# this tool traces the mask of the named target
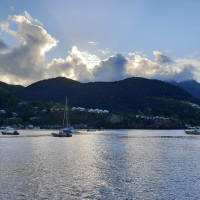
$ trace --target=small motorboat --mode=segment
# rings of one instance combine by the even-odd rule
[[[188,127],[185,131],[186,134],[189,134],[200,135],[200,127]]]
[[[98,130],[94,129],[87,129],[87,132],[96,132]]]
[[[16,130],[3,130],[5,131],[1,131],[2,135],[19,135],[19,132]]]

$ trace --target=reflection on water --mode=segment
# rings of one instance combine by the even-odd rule
[[[200,199],[200,194],[199,190],[200,182],[200,167],[199,163],[200,157],[200,136],[191,136],[187,135],[181,130],[162,131],[148,130],[113,130],[89,133],[83,131],[79,134],[75,135],[71,138],[55,138],[50,136],[51,131],[27,131],[25,130],[20,132],[20,136],[16,137],[10,136],[0,137],[0,199],[121,199]],[[31,136],[41,136],[39,137],[29,137]]]

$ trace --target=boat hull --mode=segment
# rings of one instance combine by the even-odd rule
[[[19,135],[19,132],[16,131],[12,132],[5,131],[1,131],[2,135]]]
[[[54,137],[72,137],[72,134],[68,133],[67,134],[63,133],[52,133],[51,135]]]
[[[187,134],[200,135],[200,132],[192,131],[185,131],[186,135]]]

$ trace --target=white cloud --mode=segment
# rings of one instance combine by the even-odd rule
[[[29,13],[25,11],[23,15],[17,15],[9,16],[8,19],[0,24],[1,29],[5,32],[15,37],[19,42],[18,46],[10,47],[0,39],[0,76],[1,80],[9,83],[20,84],[28,84],[35,81],[47,78],[62,76],[83,82],[94,81],[112,81],[121,80],[127,77],[134,76],[164,80],[173,80],[180,81],[194,78],[200,82],[200,61],[196,59],[179,59],[173,60],[161,52],[157,51],[153,52],[155,59],[151,60],[140,52],[130,52],[128,56],[134,56],[134,58],[129,58],[119,54],[110,56],[103,60],[102,60],[97,56],[85,51],[81,51],[74,45],[65,59],[59,58],[55,58],[48,64],[46,60],[45,54],[58,44],[58,40],[54,38],[43,28],[38,20],[31,17]],[[107,48],[97,51],[105,55],[110,54],[110,50]],[[10,23],[14,23],[18,26],[18,30],[14,30],[10,28]],[[90,44],[95,44],[91,40]]]
[[[148,56],[140,51],[135,51],[137,52],[130,52],[126,55],[130,56],[134,56],[139,55],[145,57],[146,57]]]
[[[166,56],[161,52],[157,51],[154,51],[153,53],[155,57],[156,62],[160,64],[168,64],[172,62],[170,58]]]
[[[0,76],[2,81],[6,81],[10,83],[28,84],[29,83],[41,79],[45,78],[45,72],[43,67],[46,62],[45,53],[57,45],[58,41],[46,32],[41,26],[32,24],[32,23],[26,16],[20,15],[12,15],[14,16],[9,16],[8,20],[3,22],[1,25],[1,29],[14,36],[20,42],[19,45],[8,49],[5,53],[0,54]],[[11,23],[15,23],[18,27],[17,31],[9,29]]]
[[[130,52],[129,51],[128,56],[135,56],[137,54],[134,52]]]
[[[147,78],[151,78],[163,80],[172,80],[181,81],[194,78],[194,66],[191,62],[186,63],[182,63],[178,61],[174,61],[172,62],[170,58],[157,51],[154,51],[155,61],[151,61],[150,59],[142,57],[138,55],[137,54],[133,60],[127,58],[128,62],[127,63],[126,69],[126,73],[133,76],[139,76]]]
[[[44,25],[39,21],[40,20],[34,19],[32,18],[30,14],[26,11],[24,11],[25,16],[30,22],[34,22],[42,26]]]
[[[85,82],[89,81],[93,79],[93,76],[92,71],[95,66],[99,64],[100,60],[97,56],[90,54],[87,52],[82,52],[78,50],[76,46],[73,46],[71,51],[65,60],[60,58],[61,59],[53,59],[53,61],[52,62],[48,64],[47,71],[50,77],[54,76],[54,77],[58,76],[62,76]]]
[[[115,55],[108,58],[104,60],[100,60],[97,56],[90,54],[87,52],[82,52],[78,50],[76,46],[74,46],[66,59],[53,59],[53,61],[52,62],[48,64],[47,71],[50,77],[62,76],[73,79],[78,80],[82,82],[95,81],[110,81],[121,80],[127,77],[129,75],[125,74],[125,70],[127,59],[125,58],[120,54]]]
[[[189,73],[185,73],[185,79],[183,80],[193,79],[198,80],[196,81],[200,82],[200,61],[197,59],[187,59],[183,58],[185,59],[176,59],[175,62],[179,64],[181,66],[185,68],[187,68],[188,72]]]
[[[99,50],[97,51],[103,54],[106,55],[110,53],[110,50],[108,48]]]
[[[97,42],[91,41],[87,42],[91,45],[97,45]]]
[[[100,64],[96,66],[95,67],[93,71],[93,75],[94,81],[108,81],[106,82],[112,81],[121,80],[127,77],[125,73],[125,68],[127,63],[127,59],[120,54],[116,54],[118,55],[111,56],[107,59],[100,62]]]

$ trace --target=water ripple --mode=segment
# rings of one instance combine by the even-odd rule
[[[199,163],[200,157],[200,141],[198,136],[186,136],[182,130],[174,131],[132,130],[108,130],[103,132],[91,133],[81,132],[81,134],[75,135],[71,138],[63,138],[43,137],[50,135],[50,131],[24,132],[21,138],[15,137],[0,138],[0,199],[76,199],[134,199],[200,199],[200,194],[199,190],[200,182],[200,167]]]

